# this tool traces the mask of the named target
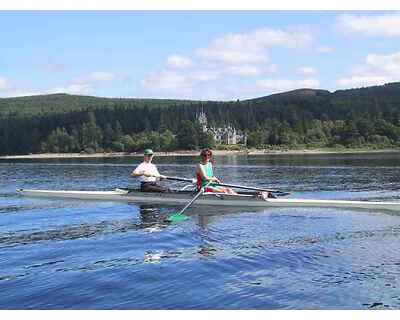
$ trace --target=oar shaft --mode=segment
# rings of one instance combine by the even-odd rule
[[[287,193],[279,190],[269,189],[268,189],[253,187],[244,186],[240,185],[229,184],[221,183],[212,183],[219,186],[234,188],[249,190],[265,192],[280,193]]]
[[[167,176],[164,178],[168,180],[172,180],[179,181],[188,182],[192,183],[193,181],[192,179],[177,177],[171,177]]]
[[[204,193],[206,188],[210,183],[208,183],[208,184],[201,188],[201,189],[189,203],[177,214],[181,215],[182,214]]]
[[[190,202],[177,214],[182,214],[195,202],[198,198],[199,197],[204,193],[204,189],[202,188]]]
[[[290,193],[274,189],[268,189],[253,187],[238,185],[231,184],[219,183],[213,182],[214,185],[219,185],[219,186],[235,188],[247,190],[258,191],[263,192],[280,193],[284,194],[288,194]],[[167,180],[171,180],[187,182],[193,183],[193,181],[194,180],[185,178],[177,177],[171,177],[167,176],[166,178]]]

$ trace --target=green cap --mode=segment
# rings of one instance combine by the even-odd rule
[[[144,151],[144,155],[153,155],[154,153],[152,149],[145,149]]]

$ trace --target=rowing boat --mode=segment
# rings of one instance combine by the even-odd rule
[[[312,199],[286,198],[261,198],[255,193],[240,193],[237,195],[214,193],[209,193],[205,192],[197,201],[195,205],[212,206],[255,207],[262,207],[266,208],[271,207],[315,207],[338,208],[361,209],[400,211],[400,202],[384,202],[368,201]],[[138,203],[139,204],[153,204],[176,205],[185,204],[193,198],[193,191],[178,191],[170,193],[156,193],[144,192],[134,189],[117,189],[110,191],[65,191],[22,189],[17,189],[18,193],[24,196],[35,197],[58,198],[64,198],[88,200],[118,201]]]

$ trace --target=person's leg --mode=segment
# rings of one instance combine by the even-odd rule
[[[210,187],[206,188],[206,192],[220,193],[224,193],[228,194],[237,195],[237,192],[230,188],[222,187],[216,186],[218,187]]]
[[[207,187],[205,190],[205,192],[216,193],[224,193],[228,194],[237,195],[237,192],[230,188],[221,187],[215,186],[217,187],[210,186],[212,187]]]
[[[267,200],[269,198],[277,198],[273,193],[269,192],[260,192],[259,194],[258,192],[258,197],[263,198],[261,199]]]
[[[170,189],[166,187],[159,185],[155,183],[142,183],[141,187],[141,191],[146,192],[157,192],[161,193],[166,192],[170,192]]]
[[[224,188],[224,192],[228,194],[235,195],[239,194],[238,193],[232,189],[230,188]]]
[[[204,192],[211,193],[219,193],[219,189],[218,189],[214,187],[206,187],[204,191]]]

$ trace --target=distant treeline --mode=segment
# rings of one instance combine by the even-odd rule
[[[250,100],[230,102],[133,99],[114,99],[67,95],[61,94],[55,95],[0,99],[0,154],[21,154],[43,152],[62,152],[137,151],[147,147],[162,150],[195,149],[208,146],[213,147],[215,143],[212,135],[203,132],[195,117],[203,109],[211,127],[222,127],[230,125],[247,133],[247,147],[266,148],[279,146],[288,148],[341,147],[362,147],[379,148],[400,146],[400,83],[393,83],[382,86],[337,91],[333,93],[321,90],[304,89]]]

